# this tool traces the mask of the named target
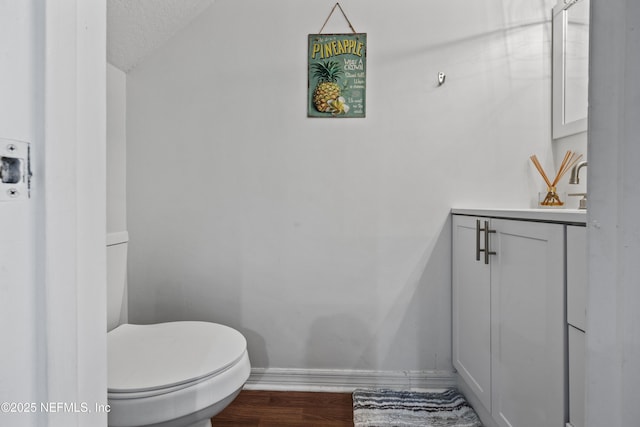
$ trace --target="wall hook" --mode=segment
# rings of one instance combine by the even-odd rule
[[[438,75],[438,86],[442,86],[445,82],[446,77],[445,73],[441,72],[439,72]]]

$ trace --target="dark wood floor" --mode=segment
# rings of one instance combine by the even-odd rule
[[[348,393],[287,392],[243,390],[235,400],[223,411],[211,420],[214,427],[223,426],[291,426],[332,427],[353,426],[352,396]]]

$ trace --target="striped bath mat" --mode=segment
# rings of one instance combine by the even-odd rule
[[[453,389],[440,392],[422,392],[383,390],[374,390],[356,389],[353,394],[354,422],[355,427],[411,426],[430,427],[483,427],[477,415],[459,391]]]

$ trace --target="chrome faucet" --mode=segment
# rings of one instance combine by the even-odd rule
[[[579,175],[580,169],[588,165],[587,161],[583,161],[576,164],[572,169],[569,184],[579,184]]]
[[[580,169],[588,165],[587,161],[582,161],[575,165],[572,169],[569,184],[579,184],[579,175]],[[574,193],[568,195],[575,196],[582,196],[582,198],[579,202],[579,209],[587,209],[587,193]]]

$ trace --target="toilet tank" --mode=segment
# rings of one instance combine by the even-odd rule
[[[110,331],[119,325],[128,321],[127,286],[127,260],[128,238],[128,232],[107,233],[107,242],[107,330]]]

